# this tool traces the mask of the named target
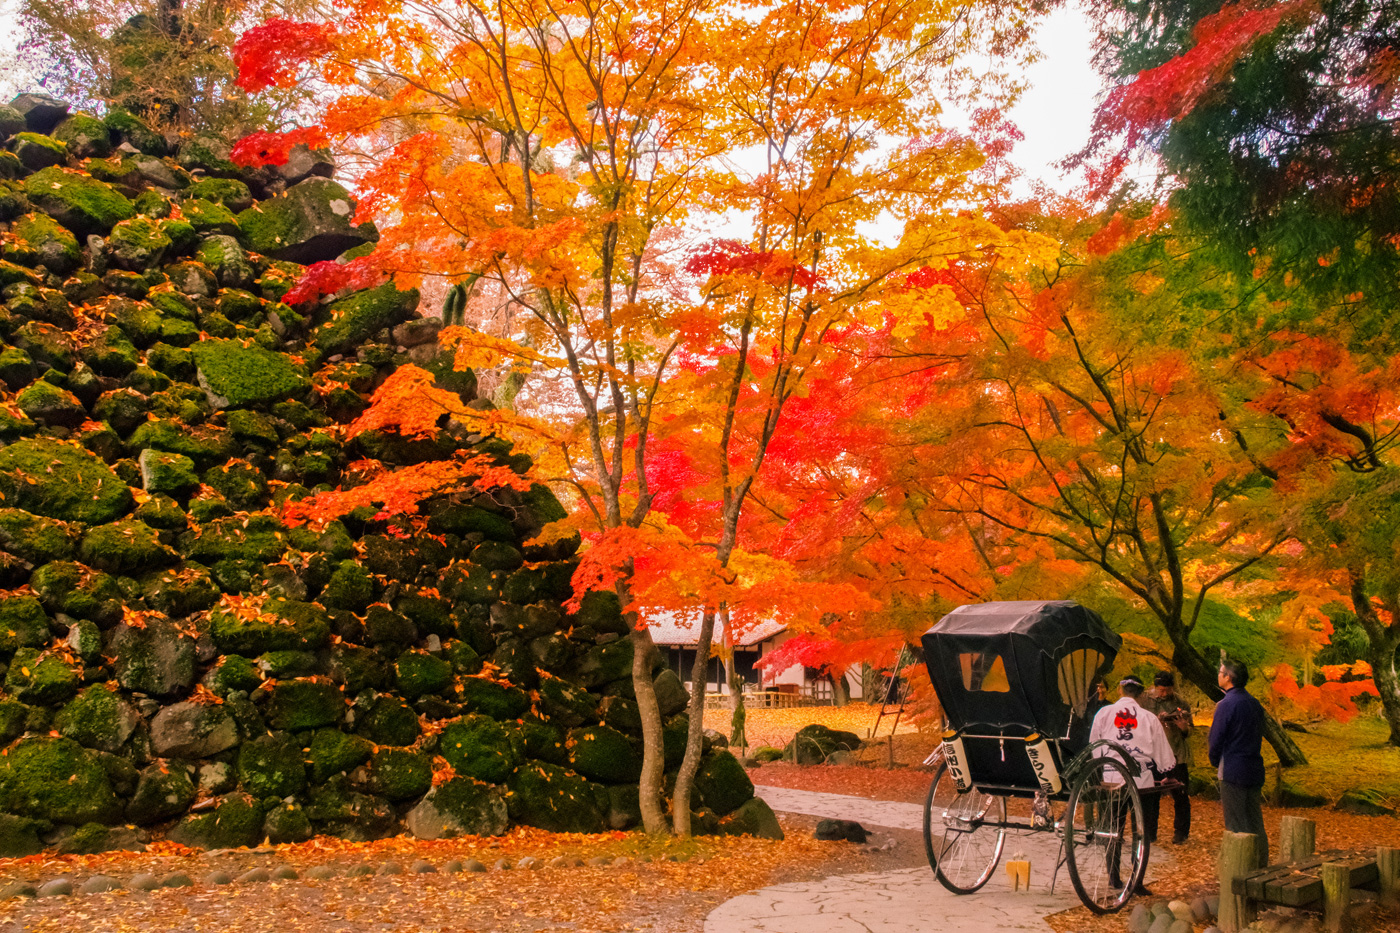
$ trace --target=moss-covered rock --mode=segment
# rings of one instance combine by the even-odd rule
[[[73,394],[46,381],[40,379],[22,390],[14,401],[26,417],[41,425],[75,428],[86,419],[86,412],[81,403]]]
[[[69,172],[55,165],[32,174],[24,181],[24,192],[31,202],[79,236],[106,235],[116,223],[136,216],[133,203],[108,184],[79,173]]]
[[[40,821],[4,813],[0,813],[0,857],[9,858],[18,858],[36,854],[42,851],[43,845],[39,838],[40,831],[47,828],[46,824]]]
[[[307,811],[318,831],[354,842],[372,841],[389,835],[398,829],[398,820],[392,805],[382,798],[355,792],[344,778],[333,778],[323,786],[313,789]]]
[[[420,726],[417,714],[403,700],[387,695],[381,695],[372,700],[364,711],[356,715],[355,722],[356,733],[379,745],[404,746],[412,745],[417,739],[420,732]]]
[[[24,703],[42,706],[58,706],[74,696],[81,682],[81,668],[67,660],[63,655],[39,651],[33,648],[20,648],[13,654],[5,681],[5,689],[12,696]]]
[[[71,825],[115,821],[121,814],[120,803],[113,791],[106,771],[93,754],[69,738],[32,737],[21,740],[0,759],[0,807],[9,812]]]
[[[209,564],[224,560],[240,560],[268,563],[277,561],[287,547],[285,527],[275,516],[262,512],[241,520],[236,516],[216,519],[181,538],[180,543],[184,552],[189,558]]]
[[[702,804],[722,817],[729,814],[753,797],[754,792],[752,783],[738,760],[726,749],[714,750],[703,759],[695,777],[694,789]]]
[[[153,156],[165,156],[167,149],[164,138],[128,110],[120,107],[109,109],[103,120],[111,135],[121,142],[125,142],[141,152]]]
[[[417,290],[401,291],[390,282],[375,289],[359,293],[331,304],[320,314],[313,338],[315,347],[328,355],[345,352],[353,349],[366,341],[379,330],[393,327],[409,318],[417,305],[419,297]]]
[[[56,560],[66,560],[72,555],[78,530],[68,523],[35,515],[19,509],[0,509],[0,547],[37,566]]]
[[[281,260],[306,264],[333,259],[352,247],[377,239],[377,233],[368,224],[352,225],[355,206],[353,198],[341,185],[324,178],[310,178],[288,189],[285,197],[264,201],[238,214],[237,221],[244,239],[252,250]]]
[[[38,648],[48,644],[50,637],[50,619],[39,601],[32,596],[7,596],[0,599],[0,653],[7,655],[22,647]]]
[[[174,763],[156,762],[141,772],[136,790],[126,808],[126,819],[130,822],[139,825],[158,823],[183,814],[195,800],[196,788],[187,767]]]
[[[16,135],[11,144],[19,161],[26,169],[33,171],[61,165],[68,160],[68,148],[64,142],[42,134],[30,132],[23,132]]]
[[[11,229],[11,235],[5,239],[3,253],[5,259],[27,266],[43,265],[56,274],[65,275],[78,268],[81,262],[81,249],[77,239],[69,230],[45,214],[31,213],[15,219]]]
[[[524,758],[524,749],[520,734],[507,729],[489,717],[472,714],[447,725],[440,734],[438,752],[458,774],[494,784],[504,784]]]
[[[257,601],[257,613],[251,613],[238,606],[222,604],[212,611],[210,617],[210,631],[218,647],[224,652],[255,656],[275,650],[316,650],[326,646],[330,639],[330,622],[324,610],[314,604],[274,598]]]
[[[308,755],[312,781],[317,784],[325,782],[335,775],[350,771],[369,760],[374,750],[374,743],[363,737],[348,734],[332,728],[322,728],[313,733]]]
[[[237,220],[233,212],[222,204],[202,198],[194,197],[181,202],[181,212],[185,219],[199,236],[222,235],[237,236],[240,232]]]
[[[497,541],[485,541],[473,549],[470,556],[471,562],[493,571],[516,571],[523,563],[523,555],[512,545]]]
[[[263,832],[269,843],[275,845],[299,843],[309,840],[314,834],[314,829],[305,808],[295,803],[282,803],[268,811],[264,821]]]
[[[162,494],[177,498],[182,498],[200,484],[193,460],[185,456],[149,448],[140,452],[138,460],[144,491],[153,494]]]
[[[104,684],[96,684],[86,688],[60,711],[55,720],[55,727],[63,735],[88,748],[106,752],[116,752],[126,743],[142,720],[135,708]]]
[[[189,814],[169,832],[168,839],[180,844],[201,849],[251,847],[261,842],[264,813],[258,802],[248,794],[231,794],[218,799],[211,809]]]
[[[327,607],[348,610],[354,612],[363,611],[374,597],[374,583],[367,570],[357,562],[347,560],[340,563],[323,590],[321,600]]]
[[[610,800],[606,789],[567,769],[535,761],[526,761],[517,770],[510,780],[507,804],[510,815],[516,821],[553,832],[570,832],[591,833],[602,832],[606,827],[606,815],[610,807]]]
[[[339,720],[345,709],[344,699],[338,687],[327,678],[314,677],[302,679],[280,681],[273,687],[266,705],[265,715],[268,722],[274,729],[297,731],[331,725]]]
[[[210,609],[217,603],[220,593],[207,568],[194,563],[184,563],[178,566],[151,573],[140,578],[141,592],[150,608],[172,617],[181,617]]]
[[[114,574],[131,576],[140,571],[169,565],[178,562],[179,556],[173,549],[162,543],[156,530],[136,519],[125,519],[112,523],[93,527],[84,536],[79,547],[79,557],[85,564]]]
[[[466,777],[457,777],[432,788],[405,818],[405,827],[417,838],[430,840],[465,835],[491,836],[504,834],[509,824],[508,812],[501,789]]]
[[[30,585],[46,609],[82,619],[90,619],[105,628],[115,624],[122,618],[122,594],[114,578],[107,574],[74,562],[54,561],[41,567],[31,576]]]
[[[20,441],[0,450],[0,488],[6,503],[33,513],[62,520],[98,524],[114,520],[132,505],[130,490],[101,459],[78,446],[46,438],[34,438]]]
[[[238,766],[239,779],[242,788],[257,799],[272,797],[281,798],[300,793],[306,784],[304,753],[298,742],[283,736],[263,736],[244,743],[239,749]]]
[[[102,120],[85,113],[76,113],[68,117],[53,130],[53,138],[65,144],[72,155],[77,159],[96,158],[105,158],[112,150],[108,128]]]
[[[186,195],[191,198],[198,198],[221,204],[235,212],[246,210],[252,206],[253,198],[249,187],[242,181],[231,178],[205,178],[196,182],[187,189]]]
[[[641,773],[641,757],[639,752],[623,734],[605,726],[595,726],[570,730],[565,744],[569,751],[570,766],[580,774],[592,779],[610,783],[637,782]]]
[[[239,407],[266,404],[287,398],[306,390],[310,384],[285,355],[267,351],[257,347],[245,347],[237,341],[221,340],[203,340],[193,345],[192,349],[201,384],[209,393],[211,402],[217,408]]]
[[[82,352],[83,359],[99,375],[118,378],[128,375],[140,365],[140,355],[135,346],[121,329],[115,326],[106,326]]]
[[[395,666],[396,683],[400,691],[410,699],[440,692],[452,683],[453,676],[452,667],[447,661],[420,650],[409,650],[400,655]]]
[[[530,696],[523,690],[510,684],[503,684],[481,676],[458,678],[457,698],[465,711],[479,713],[498,720],[516,720],[531,708]]]
[[[778,819],[768,804],[760,798],[754,797],[747,801],[721,820],[716,831],[722,835],[747,835],[781,841],[785,836]]]
[[[118,682],[124,689],[156,696],[168,696],[180,693],[192,686],[196,676],[196,653],[194,640],[173,621],[156,615],[149,615],[135,624],[122,624],[113,631],[109,643]]]
[[[368,766],[368,785],[372,792],[391,801],[402,801],[418,797],[427,792],[432,782],[432,765],[429,756],[397,748],[383,748],[375,751],[371,757]]]
[[[109,261],[118,268],[139,272],[160,263],[172,248],[173,244],[165,225],[158,220],[139,216],[115,224],[108,238],[108,251]]]
[[[254,284],[257,278],[257,272],[247,253],[234,237],[224,234],[215,234],[205,238],[199,245],[195,255],[196,260],[209,268],[224,289],[244,289]],[[230,317],[236,321],[240,317]]]

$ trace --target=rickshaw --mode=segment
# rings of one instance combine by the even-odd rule
[[[1141,884],[1147,868],[1150,847],[1143,833],[1143,795],[1160,792],[1167,784],[1139,790],[1140,765],[1124,747],[1112,741],[1088,743],[1094,713],[1100,706],[1098,687],[1115,658],[1122,641],[1096,613],[1070,600],[971,604],[950,612],[921,637],[926,665],[946,719],[942,741],[928,762],[938,764],[926,802],[923,825],[926,854],[940,884],[956,894],[970,894],[987,885],[1002,857],[1008,834],[1056,833],[1061,841],[1051,889],[1063,864],[1080,899],[1092,911],[1103,914],[1121,910]]]

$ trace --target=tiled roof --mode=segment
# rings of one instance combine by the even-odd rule
[[[697,642],[700,619],[698,614],[683,617],[671,612],[662,611],[651,613],[645,612],[654,642],[659,645],[670,646],[692,646]],[[773,621],[764,621],[739,633],[735,641],[738,646],[745,647],[757,644],[786,630],[786,625]],[[716,643],[720,634],[716,630]]]

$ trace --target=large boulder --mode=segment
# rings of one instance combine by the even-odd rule
[[[463,835],[494,836],[504,834],[509,824],[507,808],[499,788],[467,777],[457,777],[431,789],[404,819],[406,829],[419,839],[431,840]]]
[[[586,777],[607,783],[634,783],[640,778],[642,765],[640,750],[623,734],[606,726],[594,726],[571,730],[566,741],[571,768]]]
[[[258,801],[246,794],[235,793],[219,798],[209,808],[188,814],[167,834],[170,840],[192,848],[205,849],[251,847],[263,840],[264,813]]]
[[[347,190],[336,182],[321,177],[313,177],[289,188],[284,197],[266,200],[238,214],[237,224],[251,250],[277,259],[306,264],[334,259],[346,250],[377,240],[378,235],[371,224],[354,224],[355,202]]]
[[[439,735],[438,753],[453,767],[457,774],[493,784],[504,784],[524,757],[519,734],[510,731],[489,717],[472,714],[447,725]]]
[[[213,406],[218,409],[246,407],[280,401],[309,389],[310,382],[284,354],[275,353],[256,346],[246,347],[236,340],[210,340],[198,341],[191,347],[201,386],[205,389]]]
[[[157,761],[141,772],[136,790],[126,808],[126,819],[138,825],[147,825],[160,822],[183,814],[195,800],[196,788],[188,767],[174,762]]]
[[[703,759],[695,777],[694,786],[695,792],[703,805],[720,816],[724,816],[737,809],[754,796],[754,787],[743,767],[727,748],[713,751]]]
[[[204,758],[232,748],[240,742],[240,736],[236,720],[223,706],[204,702],[186,701],[161,708],[151,723],[151,741],[153,750],[160,757]]]
[[[53,217],[79,237],[107,235],[118,222],[130,219],[135,215],[135,205],[112,186],[89,176],[53,166],[30,175],[24,182],[24,191],[31,203]]]
[[[86,688],[60,711],[55,720],[57,732],[87,747],[105,752],[116,752],[125,744],[141,723],[140,715],[133,706],[105,684],[95,684]]]
[[[754,796],[721,820],[717,831],[723,835],[748,835],[782,841],[785,835],[777,818],[770,806],[760,798]]]
[[[832,754],[841,751],[853,751],[860,748],[862,741],[859,736],[851,732],[833,729],[820,724],[813,724],[803,728],[796,733],[784,750],[785,757],[804,765],[824,763]]]
[[[126,512],[132,504],[131,490],[100,458],[77,445],[48,438],[33,438],[19,441],[0,450],[0,491],[8,505],[47,517],[96,525],[112,521]]]
[[[10,748],[0,760],[0,808],[11,813],[72,825],[80,825],[90,822],[112,822],[121,816],[121,805],[113,790],[106,770],[93,753],[68,738],[29,737]]]
[[[380,330],[394,327],[410,318],[418,303],[419,293],[415,290],[400,291],[392,282],[379,287],[342,299],[329,305],[319,318],[320,323],[313,335],[315,346],[325,354],[343,353],[358,346]]]
[[[128,690],[158,696],[168,696],[180,693],[192,686],[196,675],[196,657],[195,640],[172,621],[157,614],[149,614],[145,618],[120,625],[112,632],[108,648],[114,659],[114,665],[119,685]]]
[[[606,816],[611,808],[611,800],[605,787],[588,781],[580,775],[567,769],[527,759],[517,770],[510,780],[507,804],[510,816],[516,821],[554,832],[597,833],[607,828]]]

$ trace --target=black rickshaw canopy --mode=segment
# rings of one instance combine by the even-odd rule
[[[1070,600],[997,602],[965,605],[947,614],[921,637],[927,668],[950,727],[961,730],[980,725],[1004,733],[1037,731],[1050,738],[1065,737],[1073,719],[1083,722],[1099,679],[1111,668],[1122,641],[1095,612]]]

